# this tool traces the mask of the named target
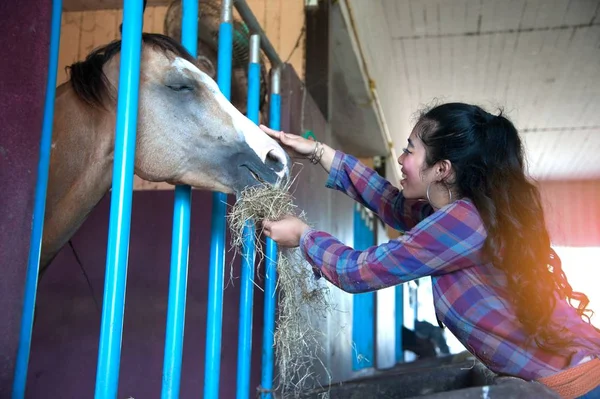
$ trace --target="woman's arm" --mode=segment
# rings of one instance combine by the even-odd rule
[[[399,238],[382,245],[371,247],[363,251],[354,250],[327,233],[309,229],[303,233],[300,242],[300,248],[308,262],[329,281],[346,292],[355,293],[366,292],[396,285],[425,276],[442,274],[475,265],[480,261],[481,251],[485,240],[485,236],[481,220],[473,205],[461,201],[455,203],[443,212],[436,213]]]
[[[327,173],[330,173],[331,168],[334,158],[336,154],[336,152],[337,151],[325,144],[319,143],[319,145],[323,146],[323,153],[321,158],[319,162],[320,164]],[[318,152],[318,150],[320,149],[316,148]]]
[[[410,200],[405,198],[400,190],[373,170],[361,163],[357,158],[336,150],[329,165],[330,169],[329,177],[326,183],[327,187],[346,193],[348,196],[361,203],[374,212],[387,224],[396,229],[404,231],[409,230],[426,217],[433,213],[433,208],[425,201]]]
[[[310,140],[298,135],[273,130],[263,125],[259,125],[261,129],[271,137],[279,142],[292,158],[310,159],[318,162],[329,175],[327,187],[336,189],[345,193],[378,214],[385,223],[399,230],[407,230],[413,227],[421,220],[433,212],[432,208],[427,202],[410,200],[405,199],[401,192],[386,180],[360,162],[354,157],[335,150],[327,145],[322,143]]]

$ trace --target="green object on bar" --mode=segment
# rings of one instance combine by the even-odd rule
[[[307,130],[303,135],[303,137],[308,139],[311,138],[316,141],[316,137],[313,132],[312,130]]]

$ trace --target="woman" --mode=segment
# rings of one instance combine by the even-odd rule
[[[345,291],[356,293],[376,290],[431,275],[437,316],[456,336],[466,348],[496,373],[542,382],[565,398],[600,398],[600,332],[589,323],[586,295],[573,291],[562,271],[559,258],[551,248],[538,190],[525,176],[522,144],[514,125],[501,114],[495,116],[474,105],[449,103],[434,108],[420,116],[408,140],[408,145],[398,160],[403,174],[401,191],[351,156],[298,136],[261,127],[290,151],[291,155],[308,157],[314,164],[318,163],[330,174],[325,186],[341,191],[378,214],[385,223],[406,233],[399,238],[363,251],[355,251],[327,233],[314,230],[295,217],[263,222],[264,233],[283,246],[300,248],[307,261],[330,282]],[[577,308],[570,305],[569,299],[578,302]]]

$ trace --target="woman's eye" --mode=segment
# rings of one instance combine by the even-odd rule
[[[192,91],[193,89],[193,87],[185,85],[167,85],[170,89],[177,92],[188,91]]]
[[[407,148],[403,148],[402,150],[404,154],[411,154],[411,153],[410,150],[409,152]]]

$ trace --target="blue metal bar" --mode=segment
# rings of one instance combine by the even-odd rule
[[[241,269],[240,310],[238,338],[237,381],[237,399],[249,398],[250,392],[251,353],[252,341],[254,278],[254,266],[256,253],[254,240],[255,234],[255,226],[253,221],[248,221],[244,227],[243,236],[243,253]],[[260,80],[260,66],[259,62],[260,46],[260,36],[255,34],[250,37],[250,58],[248,76],[247,114],[249,119],[255,123],[259,124]]]
[[[183,349],[185,314],[188,270],[189,248],[191,187],[187,186],[177,186],[175,190],[175,201],[173,218],[172,247],[170,269],[170,281],[167,318],[162,383],[162,398],[178,398],[180,389],[181,369]]]
[[[244,243],[243,248],[240,302],[240,307],[237,368],[237,388],[236,399],[249,398],[250,388],[251,355],[252,337],[253,290],[254,278],[254,265],[256,252],[254,239],[255,229],[254,223],[248,221],[244,227],[243,236]]]
[[[403,315],[403,303],[404,284],[400,284],[395,287],[395,323],[396,339],[395,352],[396,354],[395,359],[398,364],[404,362],[404,354],[402,344],[402,337]]]
[[[223,293],[226,226],[226,215],[227,195],[216,191],[213,195],[212,221],[211,247],[209,271],[207,317],[204,387],[204,399],[218,398],[219,388],[222,329]],[[233,41],[232,11],[232,0],[223,0],[219,36],[217,83],[221,91],[226,98],[230,100]]]
[[[62,0],[54,0],[52,6],[49,59],[45,101],[45,106],[40,145],[33,211],[31,235],[22,312],[19,342],[13,384],[12,399],[24,399],[26,385],[31,342],[37,290],[45,212],[45,206],[49,174],[55,99],[61,26]]]
[[[278,256],[277,244],[271,238],[266,238],[265,286],[264,284],[265,296],[264,303],[262,361],[261,386],[262,390],[261,399],[270,399],[273,397],[271,391],[273,387],[274,352],[273,348],[274,344],[276,297],[277,264]],[[272,70],[272,77],[269,116],[269,124],[272,129],[277,130],[281,130],[281,106],[280,83],[280,69],[276,68]]]
[[[143,0],[124,1],[123,26],[117,107],[116,130],[109,230],[106,265],[105,283],[95,393],[95,399],[115,399],[117,394],[120,360],[129,246],[134,167],[138,106],[138,93],[140,74]]]
[[[161,399],[178,398],[180,391],[181,371],[184,337],[185,315],[189,259],[190,224],[192,191],[189,185],[178,185],[175,190],[170,271],[170,280],[163,369],[162,388]],[[182,0],[182,44],[192,56],[196,57],[197,47],[198,19],[198,0]]]
[[[353,295],[352,339],[355,344],[356,352],[352,354],[352,362],[353,370],[358,370],[375,366],[374,365],[374,292]],[[374,244],[374,233],[369,226],[368,219],[365,221],[362,214],[363,206],[357,204],[354,213],[354,248],[358,250],[362,250],[367,248]]]

